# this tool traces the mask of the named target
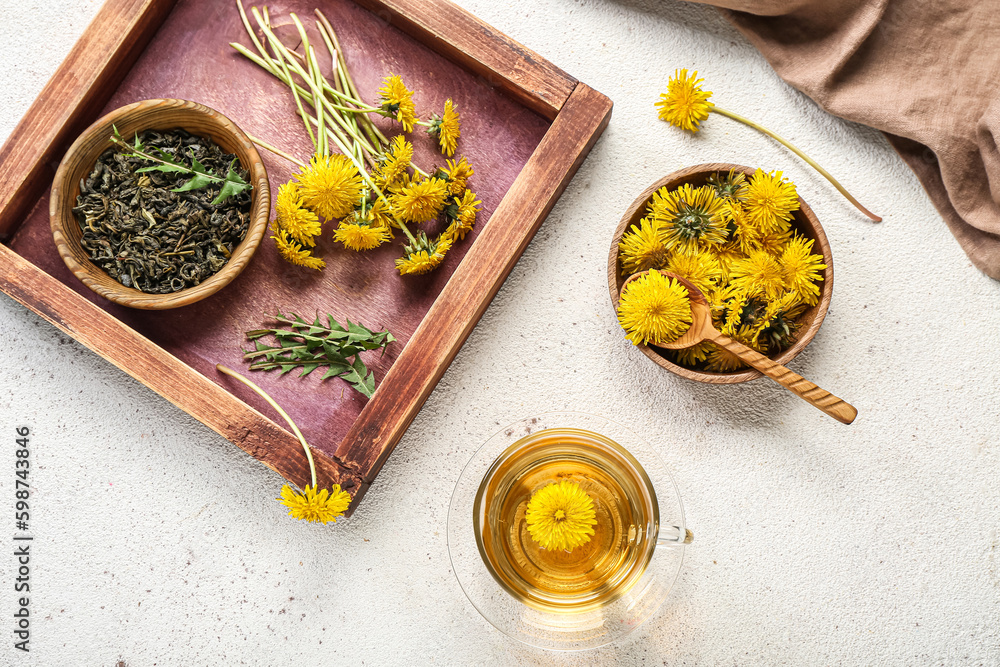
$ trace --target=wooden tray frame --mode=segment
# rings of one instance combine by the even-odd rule
[[[338,483],[353,495],[352,513],[371,483],[610,119],[612,102],[447,0],[354,0],[359,4],[552,122],[549,129],[356,421],[332,457],[314,450],[320,487]],[[0,289],[300,487],[309,481],[308,464],[297,439],[287,430],[0,243]],[[62,153],[103,107],[172,10],[178,0],[107,0],[0,150],[0,240],[17,227],[48,188]]]

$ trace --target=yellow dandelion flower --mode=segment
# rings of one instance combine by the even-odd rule
[[[800,326],[793,320],[806,307],[801,302],[799,294],[794,291],[790,291],[767,305],[764,313],[754,328],[753,334],[763,352],[778,352],[788,348],[795,340],[795,333]]]
[[[651,270],[646,274],[641,276],[628,283],[622,293],[618,311],[618,320],[626,332],[628,340],[635,344],[662,344],[671,342],[677,339],[689,328],[692,321],[691,309],[687,289],[674,279],[665,276],[655,270]]]
[[[315,245],[313,238],[321,233],[321,225],[317,215],[312,211],[304,207],[298,189],[298,185],[292,180],[279,187],[276,199],[276,224],[287,232],[289,236],[304,245],[311,247]]]
[[[735,202],[741,201],[745,198],[749,186],[746,180],[746,176],[741,172],[736,172],[734,168],[729,170],[728,175],[718,171],[708,177],[706,184],[710,186],[715,190],[718,197]]]
[[[413,125],[417,119],[415,113],[415,106],[412,100],[413,93],[403,84],[401,77],[391,74],[383,80],[383,84],[379,91],[382,101],[380,108],[384,116],[394,118],[403,125],[405,132],[409,133],[413,131]]]
[[[624,276],[653,268],[663,268],[669,257],[669,252],[658,234],[657,226],[649,216],[641,220],[639,225],[631,225],[631,231],[624,234],[619,245],[619,254]]]
[[[317,154],[312,159],[308,167],[297,176],[301,198],[304,204],[324,218],[329,219],[340,218],[350,213],[358,201],[362,186],[362,179],[355,165],[345,155],[321,156]]]
[[[396,182],[402,175],[406,173],[412,162],[414,147],[403,135],[397,135],[391,141],[382,161],[378,166],[378,173],[381,186],[387,186]]]
[[[458,207],[457,212],[457,218],[463,222],[461,223],[470,229],[475,222],[481,201],[476,199],[476,195],[473,191],[466,190],[460,199],[456,197],[455,201]]]
[[[750,253],[747,258],[735,261],[731,267],[731,282],[737,286],[748,296],[763,296],[767,299],[775,299],[785,290],[783,270],[777,259],[767,252],[762,250],[757,250]]]
[[[757,337],[764,328],[768,326],[771,321],[780,314],[787,311],[799,302],[799,296],[793,291],[786,291],[771,301],[755,302],[756,310],[745,325],[753,338]]]
[[[460,134],[460,117],[451,99],[446,99],[442,118],[435,115],[427,132],[437,136],[442,154],[451,157],[455,152]]]
[[[405,187],[391,196],[391,202],[394,213],[405,222],[412,222],[421,223],[435,218],[444,207],[447,195],[447,184],[444,180],[436,178],[430,178]]]
[[[373,225],[380,227],[386,228],[391,236],[392,234],[392,229],[396,224],[392,217],[391,211],[384,198],[379,197],[372,202],[368,211],[368,215]]]
[[[405,256],[396,260],[395,265],[401,275],[413,275],[426,274],[438,267],[443,261],[447,252],[453,244],[453,240],[449,237],[442,236],[436,243],[428,243],[428,249],[411,250],[408,248]]]
[[[709,100],[712,94],[710,91],[703,91],[700,86],[703,80],[697,78],[697,70],[689,77],[687,69],[675,70],[674,76],[668,80],[668,92],[661,95],[660,99],[655,106],[659,107],[658,115],[660,119],[666,121],[675,126],[695,133],[700,129],[699,123],[707,118],[714,105]]]
[[[730,243],[714,246],[713,249],[715,256],[720,268],[720,276],[717,284],[721,286],[728,284],[731,276],[730,271],[733,262],[743,257],[744,253],[740,250],[738,242],[730,242]]]
[[[567,479],[544,486],[535,492],[527,504],[525,516],[527,528],[531,536],[544,550],[569,551],[588,542],[595,533],[594,528],[597,522],[594,503],[590,496],[577,484]]]
[[[759,237],[757,241],[760,249],[776,257],[780,257],[791,238],[793,233],[792,229],[790,228],[784,230],[770,233]]]
[[[734,285],[728,283],[718,285],[716,289],[706,294],[712,314],[713,322],[721,331],[725,324],[726,318],[734,299],[741,299],[742,296]]]
[[[745,364],[736,355],[721,347],[713,346],[713,349],[708,354],[705,368],[710,371],[717,372],[730,372],[744,368]]]
[[[663,192],[665,188],[655,194],[649,205],[650,214],[657,226],[664,245],[671,250],[694,250],[701,244],[707,245],[724,243],[728,237],[726,222],[723,215],[724,202],[716,196],[715,192],[711,187],[705,186],[694,188],[689,184],[685,184],[673,191]]]
[[[730,200],[724,205],[723,214],[728,222],[731,241],[735,243],[740,253],[744,256],[755,250],[760,248],[761,238],[763,234],[759,227],[750,219],[745,209],[741,203]]]
[[[288,514],[296,519],[322,523],[333,522],[345,512],[351,501],[351,496],[341,489],[340,485],[334,484],[331,490],[323,489],[318,492],[307,484],[304,491],[301,495],[286,483],[282,488],[279,502],[289,508]]]
[[[450,194],[455,195],[461,194],[465,190],[467,179],[475,173],[472,167],[463,156],[460,160],[456,161],[452,160],[446,160],[447,168],[442,170],[448,182],[448,190]]]
[[[693,252],[679,252],[672,255],[666,264],[666,270],[676,275],[687,279],[696,287],[704,293],[708,293],[714,289],[715,285],[722,275],[722,271],[718,261],[713,253],[709,251],[695,251]]]
[[[389,229],[371,224],[368,220],[356,216],[349,220],[342,220],[334,234],[334,240],[342,243],[349,249],[356,251],[361,251],[373,249],[392,238]]]
[[[800,208],[794,183],[784,179],[781,172],[767,173],[758,168],[749,183],[745,200],[748,218],[765,234],[786,229],[793,217],[792,213]]]
[[[289,237],[288,233],[283,229],[277,228],[274,235],[271,237],[274,241],[279,252],[283,259],[295,265],[317,270],[325,268],[325,262],[321,259],[313,256],[309,250],[304,249],[302,245]]]
[[[731,285],[717,295],[713,303],[713,320],[720,331],[725,335],[733,336],[745,320],[752,319],[758,303],[753,301],[742,288],[736,285]]]
[[[482,202],[476,199],[476,194],[467,190],[459,197],[455,197],[446,212],[451,221],[445,233],[449,238],[461,240],[472,230],[477,216],[478,207]]]
[[[782,269],[785,287],[798,293],[805,304],[812,305],[818,303],[820,292],[817,282],[823,280],[821,273],[827,267],[823,262],[823,257],[810,253],[814,241],[797,235],[788,242],[779,259]]]
[[[386,189],[388,193],[397,193],[411,186],[416,183],[421,181],[424,178],[408,172],[404,172],[394,183],[389,184]]]
[[[427,251],[422,250],[405,256],[396,260],[395,264],[401,275],[418,275],[428,273],[436,268],[444,258],[439,259]]]
[[[678,350],[671,351],[676,361],[680,364],[685,366],[692,367],[705,360],[715,345],[708,341],[702,341],[692,346]]]

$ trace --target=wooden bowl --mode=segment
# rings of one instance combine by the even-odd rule
[[[645,215],[647,204],[655,192],[664,186],[672,190],[686,183],[696,187],[703,185],[712,173],[733,170],[752,176],[755,170],[745,166],[721,163],[711,163],[694,166],[677,171],[657,181],[638,196],[628,209],[615,230],[608,257],[608,281],[613,307],[617,313],[621,288],[625,280],[619,260],[619,244],[625,232],[633,225],[637,225]],[[795,344],[770,358],[784,366],[809,344],[822,324],[832,296],[833,282],[833,261],[829,243],[822,227],[809,206],[799,197],[799,210],[794,213],[793,227],[806,237],[814,240],[813,252],[822,255],[827,268],[822,272],[823,280],[819,283],[820,295],[818,303],[804,311],[798,320],[801,325]],[[751,368],[724,373],[691,369],[674,363],[667,358],[665,349],[639,344],[639,349],[656,364],[682,377],[709,384],[731,384],[744,382],[761,377],[761,373]]]
[[[234,279],[246,266],[259,244],[266,230],[270,212],[270,195],[265,167],[253,143],[233,122],[215,110],[194,102],[170,99],[150,99],[119,108],[96,121],[76,140],[62,159],[53,182],[50,199],[50,224],[57,249],[70,271],[85,285],[99,295],[117,304],[133,308],[154,310],[175,308],[193,303],[212,295]],[[80,182],[90,174],[99,156],[111,146],[112,124],[125,139],[145,130],[165,130],[181,128],[195,135],[209,137],[227,152],[238,156],[242,167],[249,172],[249,181],[253,186],[249,225],[244,238],[221,269],[198,285],[168,294],[149,294],[123,285],[92,263],[81,244],[82,230],[72,211],[80,191]]]

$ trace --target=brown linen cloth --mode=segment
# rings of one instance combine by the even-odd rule
[[[783,79],[812,98],[829,113],[880,129],[917,176],[971,261],[993,279],[1000,279],[1000,156],[996,142],[1000,129],[1000,4],[991,0],[693,0],[721,7],[724,15],[758,48]]]

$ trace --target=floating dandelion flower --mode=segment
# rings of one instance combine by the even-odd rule
[[[594,528],[597,522],[593,499],[577,484],[567,479],[540,488],[531,497],[527,505],[525,514],[526,524],[530,535],[544,550],[569,551],[588,542],[595,533]]]

